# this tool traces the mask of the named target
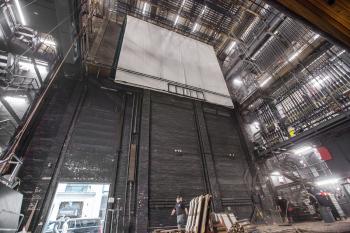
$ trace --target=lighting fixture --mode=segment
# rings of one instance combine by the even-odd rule
[[[306,146],[298,148],[294,150],[293,149],[293,153],[297,155],[301,155],[309,152],[314,149],[312,148],[314,147],[309,146]]]
[[[232,50],[236,45],[237,44],[236,41],[233,41],[228,49],[228,52]]]
[[[332,178],[330,179],[323,180],[319,181],[317,181],[314,183],[318,186],[328,185],[331,184],[335,184],[339,183],[339,180],[341,179],[337,178]]]
[[[176,25],[179,19],[179,15],[177,15],[174,23],[174,27]]]
[[[345,54],[345,50],[343,50],[337,54],[338,57],[342,55],[344,52]]]
[[[280,176],[281,175],[279,171],[275,171],[271,173],[271,176]]]
[[[259,127],[259,123],[256,121],[252,123],[254,126],[258,128]]]
[[[196,22],[193,28],[192,32],[195,32],[198,26],[198,22],[197,24]]]
[[[187,0],[183,0],[181,4],[181,9],[183,7],[186,1]]]
[[[240,87],[243,83],[241,79],[239,78],[235,78],[233,81],[234,86]]]
[[[26,102],[25,98],[20,97],[6,96],[4,98],[11,106],[11,104],[18,105],[22,105],[26,103]]]
[[[253,133],[258,131],[259,129],[260,131],[260,126],[258,122],[256,121],[250,124],[250,128]]]
[[[313,37],[313,40],[315,40],[319,38],[321,36],[319,34],[315,34]]]
[[[299,50],[297,51],[291,55],[288,59],[289,63],[290,62],[296,58],[301,52],[301,50]]]
[[[26,25],[26,21],[25,21],[21,6],[20,7],[19,0],[15,0],[15,4],[17,9],[17,11],[19,15],[22,25]]]
[[[42,36],[39,40],[40,42],[47,45],[54,46],[56,47],[56,45],[55,41],[45,38],[42,38]]]
[[[266,85],[272,78],[272,76],[269,76],[268,78],[263,81],[260,85],[260,87],[262,87]]]
[[[205,5],[200,15],[203,15],[204,14],[207,7]]]
[[[147,6],[147,2],[144,2],[144,4],[142,14],[145,15]]]
[[[337,55],[336,53],[336,56],[333,56],[330,60],[330,61],[334,61],[337,57],[340,57],[344,52],[345,54],[345,50],[340,51]]]

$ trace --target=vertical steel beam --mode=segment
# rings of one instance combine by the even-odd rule
[[[213,206],[215,211],[218,212],[222,211],[222,207],[221,196],[219,188],[219,184],[217,179],[212,150],[210,145],[211,145],[206,124],[204,113],[202,107],[201,102],[196,101],[194,104],[194,108],[196,119],[196,123],[198,135],[198,138],[201,150],[203,166],[204,174],[204,178],[206,182],[208,187],[206,187],[208,192],[213,196]]]
[[[137,190],[138,190],[137,197],[136,220],[135,232],[148,232],[148,228],[149,222],[148,218],[149,212],[148,208],[149,196],[149,177],[150,155],[150,130],[151,108],[151,99],[149,90],[144,90],[142,105],[140,132],[139,153],[138,167]]]
[[[19,124],[21,120],[17,113],[14,110],[10,104],[5,100],[3,96],[0,96],[0,101],[4,107],[5,107],[8,112],[16,122],[18,124]]]
[[[40,86],[42,86],[43,82],[43,80],[41,76],[40,72],[37,66],[35,59],[32,57],[31,60],[33,64],[35,72],[37,76],[40,83]]]

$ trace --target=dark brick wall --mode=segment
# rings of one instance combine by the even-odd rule
[[[186,200],[190,200],[191,197],[205,193],[204,183],[200,151],[192,101],[190,101],[173,96],[163,95],[152,92],[151,99],[150,148],[150,176],[149,180],[150,184],[150,201],[149,205],[150,209],[150,226],[158,226],[161,224],[169,225],[170,224],[174,225],[174,220],[168,218],[177,194],[182,194]],[[181,150],[182,152],[175,152],[175,150]]]
[[[26,159],[21,174],[23,181],[21,189],[25,194],[24,213],[29,216],[28,208],[37,200],[41,202],[36,211],[34,225],[44,221],[49,209],[58,182],[80,182],[107,183],[111,184],[109,197],[121,198],[122,211],[120,213],[119,229],[128,232],[146,232],[148,228],[169,225],[176,225],[175,217],[169,218],[170,212],[175,203],[176,194],[182,194],[187,202],[195,196],[211,192],[215,198],[213,206],[218,212],[224,209],[234,210],[240,218],[248,217],[251,210],[249,194],[244,183],[243,175],[248,167],[238,133],[238,125],[235,120],[233,110],[171,95],[117,85],[111,82],[98,83],[92,78],[85,83],[79,83],[79,88],[67,81],[60,86],[56,96],[49,103],[39,122],[26,151]],[[130,150],[130,142],[136,144],[136,182],[127,182]],[[48,161],[53,164],[50,169],[46,169]],[[109,204],[107,208],[116,208],[114,204]],[[37,227],[35,232],[40,232],[40,227]],[[234,158],[228,155],[235,154]],[[111,219],[107,219],[108,225]]]
[[[55,174],[61,151],[75,111],[78,105],[81,94],[83,91],[82,84],[76,79],[71,79],[65,78],[62,76],[51,91],[41,112],[38,117],[36,125],[32,130],[32,132],[26,142],[28,144],[22,150],[22,155],[24,162],[19,174],[21,181],[19,189],[24,195],[24,199],[22,207],[22,212],[25,216],[23,223],[25,223],[37,202],[30,230],[41,222],[40,213],[45,202],[52,179]]]
[[[239,127],[233,115],[233,111],[223,108],[205,107],[204,112],[210,140],[219,187],[223,205],[226,210],[230,210],[237,214],[241,218],[246,218],[250,216],[252,210],[250,194],[244,174],[248,173],[248,166],[246,156],[243,151],[239,134]]]

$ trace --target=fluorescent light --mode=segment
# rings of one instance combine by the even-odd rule
[[[288,59],[289,63],[290,62],[296,58],[301,52],[301,50],[298,50],[298,51],[292,54]]]
[[[26,102],[25,98],[18,97],[6,96],[4,98],[9,104],[22,105],[26,103]]]
[[[275,171],[271,173],[271,176],[280,176],[281,175],[279,171]]]
[[[332,178],[330,179],[323,180],[319,181],[317,181],[314,183],[318,186],[328,185],[331,184],[335,184],[339,183],[339,180],[341,179],[337,178]]]
[[[204,14],[207,7],[205,5],[200,15],[203,15]]]
[[[193,32],[195,32],[198,26],[198,23],[195,23],[194,27],[192,31]]]
[[[293,149],[293,153],[297,155],[301,155],[309,152],[314,149],[312,148],[314,147],[309,146],[306,146],[298,148],[294,150]]]
[[[258,122],[251,122],[253,123],[249,124],[249,127],[252,133],[253,134],[257,133],[260,129],[260,126]]]
[[[183,0],[181,4],[181,9],[184,5],[186,0]]]
[[[143,10],[142,14],[144,15],[146,12],[147,2],[144,2]]]
[[[240,86],[243,84],[242,80],[239,78],[235,78],[233,81],[233,83],[234,85],[239,87]]]
[[[344,53],[345,53],[345,50],[340,51],[337,55],[336,53],[336,56],[333,56],[330,60],[330,61],[334,61],[336,58],[340,56]]]
[[[52,40],[45,38],[40,37],[39,41],[44,44],[54,46],[56,47],[56,42]]]
[[[345,50],[343,50],[337,54],[338,57],[342,55],[344,52],[345,54]]]
[[[233,41],[230,46],[228,50],[228,52],[232,50],[236,45],[237,44],[236,41]]]
[[[26,21],[25,21],[23,13],[20,5],[18,0],[15,0],[15,4],[20,18],[22,25],[26,25]]]
[[[319,38],[321,36],[319,34],[315,34],[313,37],[313,40],[315,40]]]
[[[179,15],[177,15],[174,23],[174,27],[176,25],[179,19]]]
[[[260,85],[260,87],[262,87],[266,85],[272,78],[272,76],[269,76],[268,78],[263,81]]]

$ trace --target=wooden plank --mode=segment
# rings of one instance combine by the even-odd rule
[[[229,230],[234,227],[233,226],[233,225],[230,220],[227,214],[221,214],[221,216],[223,223],[228,231]]]
[[[194,232],[195,223],[196,223],[197,214],[197,210],[199,201],[199,197],[196,197],[194,200],[193,215],[191,219],[191,222],[189,231],[190,233]]]
[[[228,214],[229,217],[231,222],[234,224],[237,222],[237,219],[233,213]]]
[[[189,212],[186,224],[185,230],[188,232],[190,230],[191,222],[193,217],[194,207],[194,203],[195,199],[192,199],[190,202],[189,208]]]
[[[136,158],[136,144],[131,144],[130,149],[129,167],[128,180],[130,182],[134,182],[135,180],[135,174]]]
[[[208,193],[206,196],[205,194],[205,199],[203,207],[203,213],[202,217],[201,226],[200,232],[203,233],[205,233],[208,225],[209,216],[209,212],[211,196]]]
[[[198,205],[196,213],[196,220],[194,229],[194,233],[199,233],[200,231],[200,225],[202,217],[202,213],[204,201],[204,197],[202,194],[199,198],[198,203]]]

